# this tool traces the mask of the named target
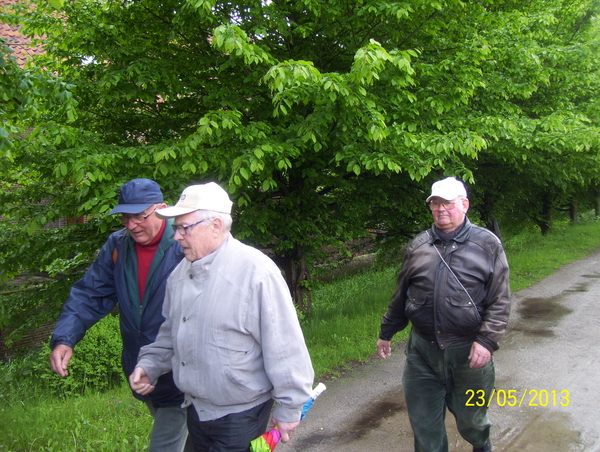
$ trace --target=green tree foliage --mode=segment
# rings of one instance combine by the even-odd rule
[[[473,198],[481,202],[480,217],[487,221],[515,209],[520,200],[567,197],[591,182],[597,151],[596,2],[578,0],[567,3],[558,0],[466,2],[455,0],[428,1],[332,0],[263,1],[169,0],[109,1],[72,0],[59,11],[44,2],[20,10],[14,17],[31,36],[42,36],[47,53],[36,62],[73,86],[73,97],[78,102],[76,116],[52,107],[24,125],[32,130],[1,164],[10,169],[1,197],[10,219],[24,222],[23,228],[35,236],[37,227],[58,216],[105,215],[114,203],[119,185],[133,176],[155,178],[173,201],[186,185],[214,180],[221,183],[236,200],[236,236],[271,251],[285,271],[299,307],[309,310],[309,262],[316,262],[328,246],[348,254],[348,242],[366,236],[367,227],[386,239],[409,236],[429,221],[422,204],[431,182],[446,173],[468,180]]]
[[[87,392],[105,391],[122,385],[126,379],[121,366],[122,341],[120,334],[118,316],[110,314],[92,327],[76,347],[77,351],[69,363],[69,375],[65,378],[61,378],[51,370],[48,363],[50,351],[47,344],[4,362],[0,362],[0,373],[4,386],[0,401],[0,406],[9,406],[31,397],[47,396],[67,397],[75,395],[83,395]]]
[[[487,147],[477,160],[466,164],[473,170],[477,184],[476,197],[473,202],[490,228],[499,232],[494,225],[496,219],[514,230],[528,223],[536,224],[544,234],[551,228],[553,211],[578,202],[591,206],[597,197],[599,154],[598,102],[599,80],[598,2],[529,2],[525,7],[507,2],[498,11],[507,19],[503,27],[490,30],[487,38],[491,49],[489,57],[484,64],[484,73],[491,75],[473,101],[476,113],[471,116],[472,123],[486,140]]]
[[[44,229],[38,230],[28,238],[22,227],[22,223],[3,223],[0,232],[0,257],[3,276],[24,271],[28,272],[10,281],[0,289],[0,329],[3,333],[4,342],[10,344],[40,324],[56,319],[72,285],[82,277],[87,265],[95,256],[98,246],[98,222],[92,219],[87,224],[63,229]]]
[[[18,137],[22,131],[19,127],[20,122],[25,119],[39,118],[39,108],[52,108],[60,110],[61,114],[72,117],[74,104],[69,91],[70,86],[60,81],[53,75],[44,71],[36,73],[21,68],[13,54],[13,50],[7,45],[5,40],[0,38],[0,152],[4,153],[4,157],[10,161],[13,157],[11,151],[14,144],[10,137]],[[10,171],[11,167],[6,167],[3,172]]]
[[[0,126],[0,150],[5,150],[11,147],[11,143],[9,139],[10,133],[16,130],[11,122],[22,113],[22,105],[27,103],[26,94],[30,87],[27,79],[20,69],[15,59],[11,56],[12,50],[6,46],[4,40],[0,38],[0,116],[3,120]]]

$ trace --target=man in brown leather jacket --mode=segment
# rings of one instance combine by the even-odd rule
[[[390,341],[395,333],[404,329],[411,321],[412,329],[406,348],[407,359],[403,377],[403,384],[409,417],[414,434],[415,452],[448,452],[448,443],[444,420],[447,408],[455,416],[458,430],[463,438],[473,445],[473,452],[487,452],[492,450],[490,439],[490,422],[487,411],[487,398],[491,396],[495,381],[492,353],[499,348],[499,339],[505,332],[510,309],[509,270],[505,254],[500,240],[488,230],[472,224],[466,216],[469,206],[466,190],[462,182],[450,177],[433,184],[431,194],[426,201],[432,212],[434,224],[432,228],[421,233],[409,243],[394,295],[382,322],[377,348],[379,356],[385,359],[391,355]]]

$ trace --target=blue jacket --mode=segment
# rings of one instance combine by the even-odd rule
[[[60,343],[73,348],[84,336],[86,331],[111,311],[118,302],[121,334],[123,343],[122,360],[123,371],[128,379],[136,364],[140,348],[154,341],[163,322],[162,309],[167,278],[184,256],[180,245],[173,240],[172,220],[168,220],[149,273],[143,304],[140,306],[137,284],[137,261],[135,257],[135,243],[125,229],[112,233],[101,249],[97,258],[87,271],[83,278],[73,285],[69,296],[57,321],[50,343],[52,349]],[[183,395],[174,383],[172,372],[159,377],[155,390],[150,395],[153,405],[157,407],[178,406],[184,401]],[[134,393],[138,399],[145,399]]]

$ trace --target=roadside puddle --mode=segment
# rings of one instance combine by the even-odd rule
[[[586,449],[580,433],[571,429],[571,420],[568,414],[554,411],[545,411],[521,423],[517,423],[512,427],[495,435],[494,441],[495,451],[543,452],[581,452]]]

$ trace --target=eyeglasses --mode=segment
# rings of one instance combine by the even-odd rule
[[[445,210],[453,210],[455,206],[455,204],[460,200],[446,201],[438,201],[432,200],[428,202],[429,206],[432,211],[440,211],[443,206]]]
[[[157,210],[158,206],[151,211],[151,212],[146,215],[142,214],[126,215],[121,215],[121,220],[124,226],[128,224],[130,220],[135,224],[139,224],[143,222],[151,215]]]
[[[172,224],[171,226],[176,234],[178,232],[183,236],[187,235],[188,231],[188,229],[194,226],[209,220],[214,219],[212,218],[208,218],[186,226]]]

